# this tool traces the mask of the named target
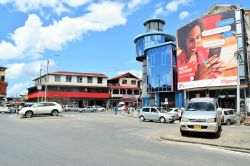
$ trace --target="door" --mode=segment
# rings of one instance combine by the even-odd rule
[[[159,111],[155,108],[151,108],[150,117],[151,120],[159,120],[160,116],[159,118]]]
[[[46,113],[46,111],[45,104],[43,103],[38,103],[36,106],[34,112],[33,110],[34,114],[42,114]]]
[[[141,110],[142,112],[141,116],[142,114],[146,120],[147,118],[147,121],[150,117],[150,108],[146,108],[148,107],[144,108]]]

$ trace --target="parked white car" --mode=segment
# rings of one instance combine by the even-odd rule
[[[65,105],[64,104],[63,109],[65,112],[72,111],[80,111],[80,108],[76,106],[72,105]]]
[[[30,107],[26,107],[22,108],[19,112],[20,115],[23,115],[28,118],[32,117],[33,115],[44,114],[50,114],[52,116],[56,116],[63,111],[63,109],[61,105],[55,102],[39,102],[41,103],[36,103],[34,104]]]
[[[6,113],[10,113],[10,109],[8,107],[4,106],[0,106],[0,113],[3,113],[1,112]]]
[[[228,108],[223,108],[221,114],[221,120],[222,124],[225,124],[230,125],[236,122],[236,114],[234,109]]]
[[[101,112],[105,111],[105,108],[98,105],[93,106],[97,109],[97,111]]]
[[[170,114],[166,112],[162,112],[156,107],[144,107],[140,110],[139,117],[140,121],[150,120],[155,121],[160,121],[162,123],[168,122],[173,123],[174,121],[174,117]]]
[[[175,117],[175,121],[176,120],[180,119],[178,118],[181,117],[181,110],[178,108],[169,108],[168,107],[167,112],[171,114]]]

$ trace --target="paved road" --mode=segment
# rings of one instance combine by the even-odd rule
[[[81,113],[69,112],[60,117],[36,117],[29,119],[19,119],[16,115],[0,114],[0,166],[131,166],[137,165],[140,166],[160,166],[164,165],[179,166],[183,165],[204,166],[215,166],[219,165],[236,166],[247,166],[250,162],[250,155],[211,148],[204,146],[170,143],[158,141],[153,137],[165,130],[170,130],[176,127],[177,124],[166,124],[147,122],[139,122],[139,119],[117,116],[107,112],[101,113]]]

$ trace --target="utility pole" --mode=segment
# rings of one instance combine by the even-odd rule
[[[40,91],[42,86],[41,86],[41,72],[42,72],[42,65],[40,65],[39,85],[37,86],[38,87],[38,92]],[[41,97],[38,95],[38,102],[39,102],[39,98]],[[42,98],[41,98],[41,101],[42,101]],[[38,94],[40,94],[38,93]]]
[[[49,62],[49,58],[47,61],[47,68],[45,78],[45,89],[44,100],[47,101],[47,91],[48,77],[48,70]]]
[[[237,94],[236,92],[237,100],[236,108],[237,116],[237,125],[240,125],[240,55],[239,51],[236,51],[237,65]]]

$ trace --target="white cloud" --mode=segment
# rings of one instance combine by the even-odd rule
[[[193,2],[193,0],[174,0],[168,3],[167,4],[165,8],[168,10],[166,11],[173,12],[177,11],[180,5],[190,5],[191,2]]]
[[[34,61],[27,63],[20,63],[8,64],[7,66],[6,75],[8,79],[26,78],[32,79],[32,77],[39,77],[40,69],[41,64],[42,66],[42,73],[45,74],[47,63],[47,61],[45,60],[43,61]],[[50,65],[50,67],[54,65],[54,62],[50,60],[49,67]]]
[[[10,97],[17,97],[15,96],[19,97],[20,94],[24,94],[27,93],[27,87],[29,87],[33,85],[34,83],[31,81],[29,81],[27,82],[14,84],[10,89],[7,89],[7,96]]]
[[[189,12],[185,11],[181,12],[179,15],[179,19],[182,20],[188,17],[189,16]]]
[[[142,78],[142,70],[129,70],[125,71],[118,71],[118,75],[121,75],[126,73],[129,72],[138,77],[138,78]]]
[[[62,1],[72,7],[78,7],[83,5],[91,1],[92,0],[62,0]]]
[[[17,9],[18,10],[22,12],[28,12],[38,10],[42,10],[42,8],[50,8],[50,9],[58,14],[60,14],[63,12],[67,12],[69,11],[69,7],[67,6],[74,7],[78,7],[88,3],[91,0],[0,0],[0,4],[10,4],[16,7]]]
[[[170,13],[175,12],[179,9],[180,6],[188,6],[192,4],[193,2],[193,0],[173,0],[167,3],[163,3],[163,2],[157,4],[155,8],[155,10],[153,14],[153,17],[158,17],[162,15],[166,15]]]
[[[150,0],[130,0],[128,3],[128,8],[131,9],[136,9],[138,6],[147,4]]]
[[[157,17],[161,15],[164,15],[165,10],[164,9],[162,6],[160,6],[156,8],[154,12],[152,17]]]
[[[126,18],[123,13],[124,4],[120,3],[110,2],[105,1],[101,3],[91,4],[87,9],[89,12],[85,15],[81,17],[72,18],[68,17],[64,17],[58,21],[54,21],[51,25],[43,26],[43,23],[39,17],[35,14],[31,14],[26,21],[24,26],[19,28],[12,34],[10,36],[12,43],[4,41],[0,42],[0,60],[16,59],[27,58],[34,59],[42,57],[38,52],[44,52],[45,49],[54,50],[60,50],[69,42],[82,38],[83,34],[92,31],[104,31],[108,29],[118,25],[122,25],[126,23]]]

